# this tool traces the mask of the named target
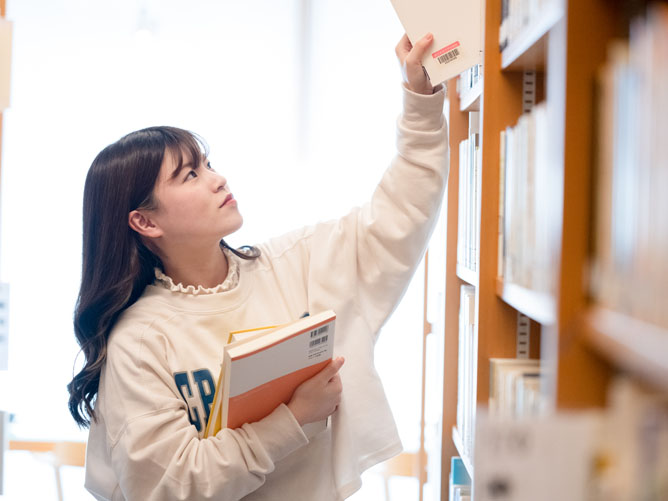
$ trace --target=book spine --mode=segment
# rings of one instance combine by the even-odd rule
[[[647,16],[633,21],[628,42],[615,41],[610,46],[606,66],[599,72],[597,181],[596,186],[595,245],[589,290],[597,303],[649,323],[668,329],[668,313],[664,299],[668,291],[668,219],[668,203],[663,192],[668,184],[665,163],[667,152],[665,137],[668,98],[665,84],[668,74],[668,6],[658,5],[651,8]]]

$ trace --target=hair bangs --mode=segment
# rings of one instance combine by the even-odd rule
[[[172,156],[177,166],[171,176],[173,178],[177,177],[183,168],[187,166],[194,168],[200,165],[209,154],[209,147],[202,137],[192,132],[185,130],[171,127],[167,136],[166,149]]]

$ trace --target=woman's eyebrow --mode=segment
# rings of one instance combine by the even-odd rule
[[[188,162],[182,164],[178,166],[177,167],[173,172],[171,176],[171,179],[175,179],[184,168],[193,169],[197,169],[198,166],[194,167],[192,161],[188,161]]]

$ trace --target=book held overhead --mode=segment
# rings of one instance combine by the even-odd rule
[[[456,76],[471,67],[480,63],[482,58],[482,22],[483,2],[479,0],[466,1],[448,0],[390,0],[411,42],[415,43],[427,33],[433,33],[434,41],[422,62],[424,68],[430,79],[431,84],[435,86],[448,79]]]

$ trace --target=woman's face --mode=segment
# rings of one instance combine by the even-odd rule
[[[151,216],[161,229],[163,238],[175,244],[185,243],[189,246],[210,243],[217,245],[220,239],[234,232],[242,226],[243,220],[225,178],[213,169],[206,158],[201,158],[196,166],[184,153],[183,166],[176,174],[177,164],[171,152],[167,149],[154,192],[158,207],[153,210]]]

